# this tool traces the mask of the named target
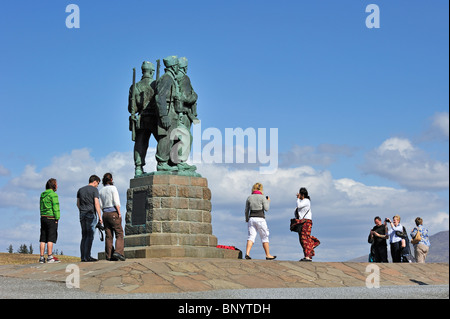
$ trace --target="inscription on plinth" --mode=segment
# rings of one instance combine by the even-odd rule
[[[137,191],[133,193],[132,207],[131,224],[135,226],[138,225],[142,225],[146,223],[147,207],[148,207],[147,202],[148,192],[146,191]]]

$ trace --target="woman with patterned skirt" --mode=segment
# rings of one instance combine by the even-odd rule
[[[304,258],[300,259],[300,261],[312,262],[312,256],[315,256],[314,248],[319,247],[320,242],[317,238],[311,235],[312,222],[311,205],[311,200],[309,196],[306,188],[302,187],[297,195],[297,201],[296,218],[303,220],[299,232],[299,237],[300,243],[303,249],[304,254]]]

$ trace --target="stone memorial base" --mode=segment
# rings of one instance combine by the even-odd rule
[[[208,187],[206,178],[190,176],[170,175],[159,175],[155,174],[136,178],[130,180],[130,187],[127,192],[127,197],[125,233],[125,258],[187,257],[222,258],[238,258],[239,251],[216,248],[218,239],[212,234],[211,215],[211,192]],[[103,257],[99,253],[99,258]]]

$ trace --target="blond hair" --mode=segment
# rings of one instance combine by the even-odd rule
[[[395,215],[393,218],[393,219],[397,218],[400,223],[400,221],[401,219],[399,215]]]
[[[252,192],[257,191],[261,191],[259,192],[263,193],[263,185],[260,183],[255,183],[252,188]]]

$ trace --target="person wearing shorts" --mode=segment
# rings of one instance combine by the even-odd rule
[[[270,254],[269,243],[269,231],[265,217],[265,211],[269,211],[270,198],[263,195],[263,184],[257,183],[252,186],[252,194],[247,198],[245,210],[245,217],[248,224],[248,235],[245,259],[252,259],[249,255],[252,247],[256,239],[257,234],[259,234],[266,256],[266,260],[273,260],[277,257]]]
[[[57,230],[60,217],[59,199],[56,193],[57,187],[58,187],[56,179],[52,178],[46,182],[46,191],[43,192],[40,197],[40,214],[41,218],[40,225],[41,223],[40,234],[40,256],[39,263],[45,263],[45,247],[47,244],[47,263],[54,263],[60,261],[52,255],[53,245],[56,243],[58,235]]]

